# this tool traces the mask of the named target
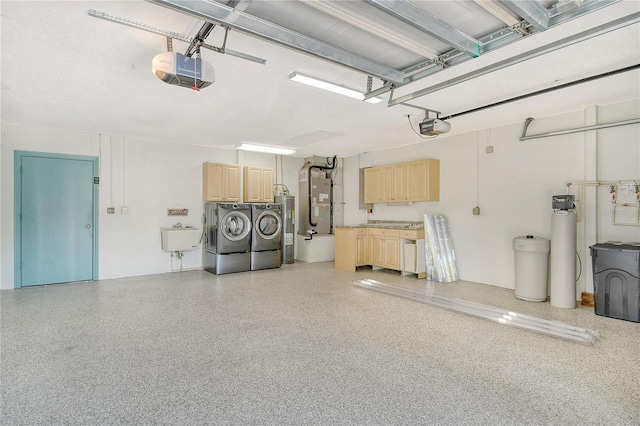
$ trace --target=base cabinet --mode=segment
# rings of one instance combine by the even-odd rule
[[[424,230],[405,230],[358,227],[336,227],[335,236],[335,268],[354,272],[356,267],[369,265],[375,268],[382,268],[400,271],[404,275],[415,274],[420,278],[426,277],[425,268],[426,264],[424,242]]]
[[[368,237],[366,229],[356,229],[356,266],[360,266],[367,265],[369,261],[368,244]]]
[[[370,257],[369,265],[392,269],[399,269],[399,231],[391,229],[369,229]]]
[[[354,272],[357,266],[367,265],[369,261],[368,241],[367,228],[337,227],[335,231],[335,268]]]

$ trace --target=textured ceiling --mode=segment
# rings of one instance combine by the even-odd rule
[[[425,115],[421,110],[402,105],[387,107],[386,102],[369,104],[289,81],[288,76],[295,70],[364,91],[367,75],[231,30],[226,47],[268,60],[264,65],[203,49],[201,56],[215,68],[216,83],[198,92],[162,83],[151,73],[151,61],[156,54],[166,51],[165,37],[88,16],[89,8],[193,37],[204,22],[144,1],[1,1],[1,67],[2,122],[64,128],[86,132],[141,137],[186,144],[231,148],[240,141],[273,145],[290,144],[298,148],[296,155],[347,156],[422,142],[409,126],[407,114],[416,128]],[[640,63],[640,26],[636,24],[416,99],[410,103],[439,111],[445,116],[589,76]],[[522,122],[528,115],[539,118],[596,104],[605,104],[640,97],[640,74],[638,70],[451,119],[452,131],[427,143],[446,143],[448,136],[504,124]],[[530,49],[640,10],[640,2],[632,0],[619,2],[398,89],[395,96],[411,93]],[[314,30],[340,47],[361,50],[397,67],[404,66],[413,60],[412,55],[379,43],[359,32],[359,45],[345,35],[355,30],[334,19],[318,19],[318,11],[311,12],[307,11],[291,22],[292,27],[313,26]],[[473,1],[433,2],[437,15],[473,35],[487,29],[500,26],[500,22],[479,12]],[[305,7],[295,2],[255,2],[247,5],[286,21],[276,7]],[[225,33],[218,25],[206,41],[220,47]],[[174,51],[184,51],[188,44],[174,40]],[[432,47],[437,54],[444,46],[434,42]]]

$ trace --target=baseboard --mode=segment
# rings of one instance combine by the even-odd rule
[[[581,305],[585,306],[594,307],[594,293],[582,292],[581,303]]]

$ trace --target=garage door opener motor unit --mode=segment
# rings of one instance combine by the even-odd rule
[[[211,85],[215,80],[214,70],[212,66],[198,57],[188,57],[176,52],[165,52],[157,55],[153,58],[152,65],[152,71],[158,78],[166,83],[197,90]]]

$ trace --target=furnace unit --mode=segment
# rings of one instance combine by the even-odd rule
[[[314,156],[305,159],[305,163],[300,171],[299,178],[300,187],[299,224],[298,233],[310,238],[314,235],[333,234],[333,173],[337,165],[337,157],[329,158]]]

